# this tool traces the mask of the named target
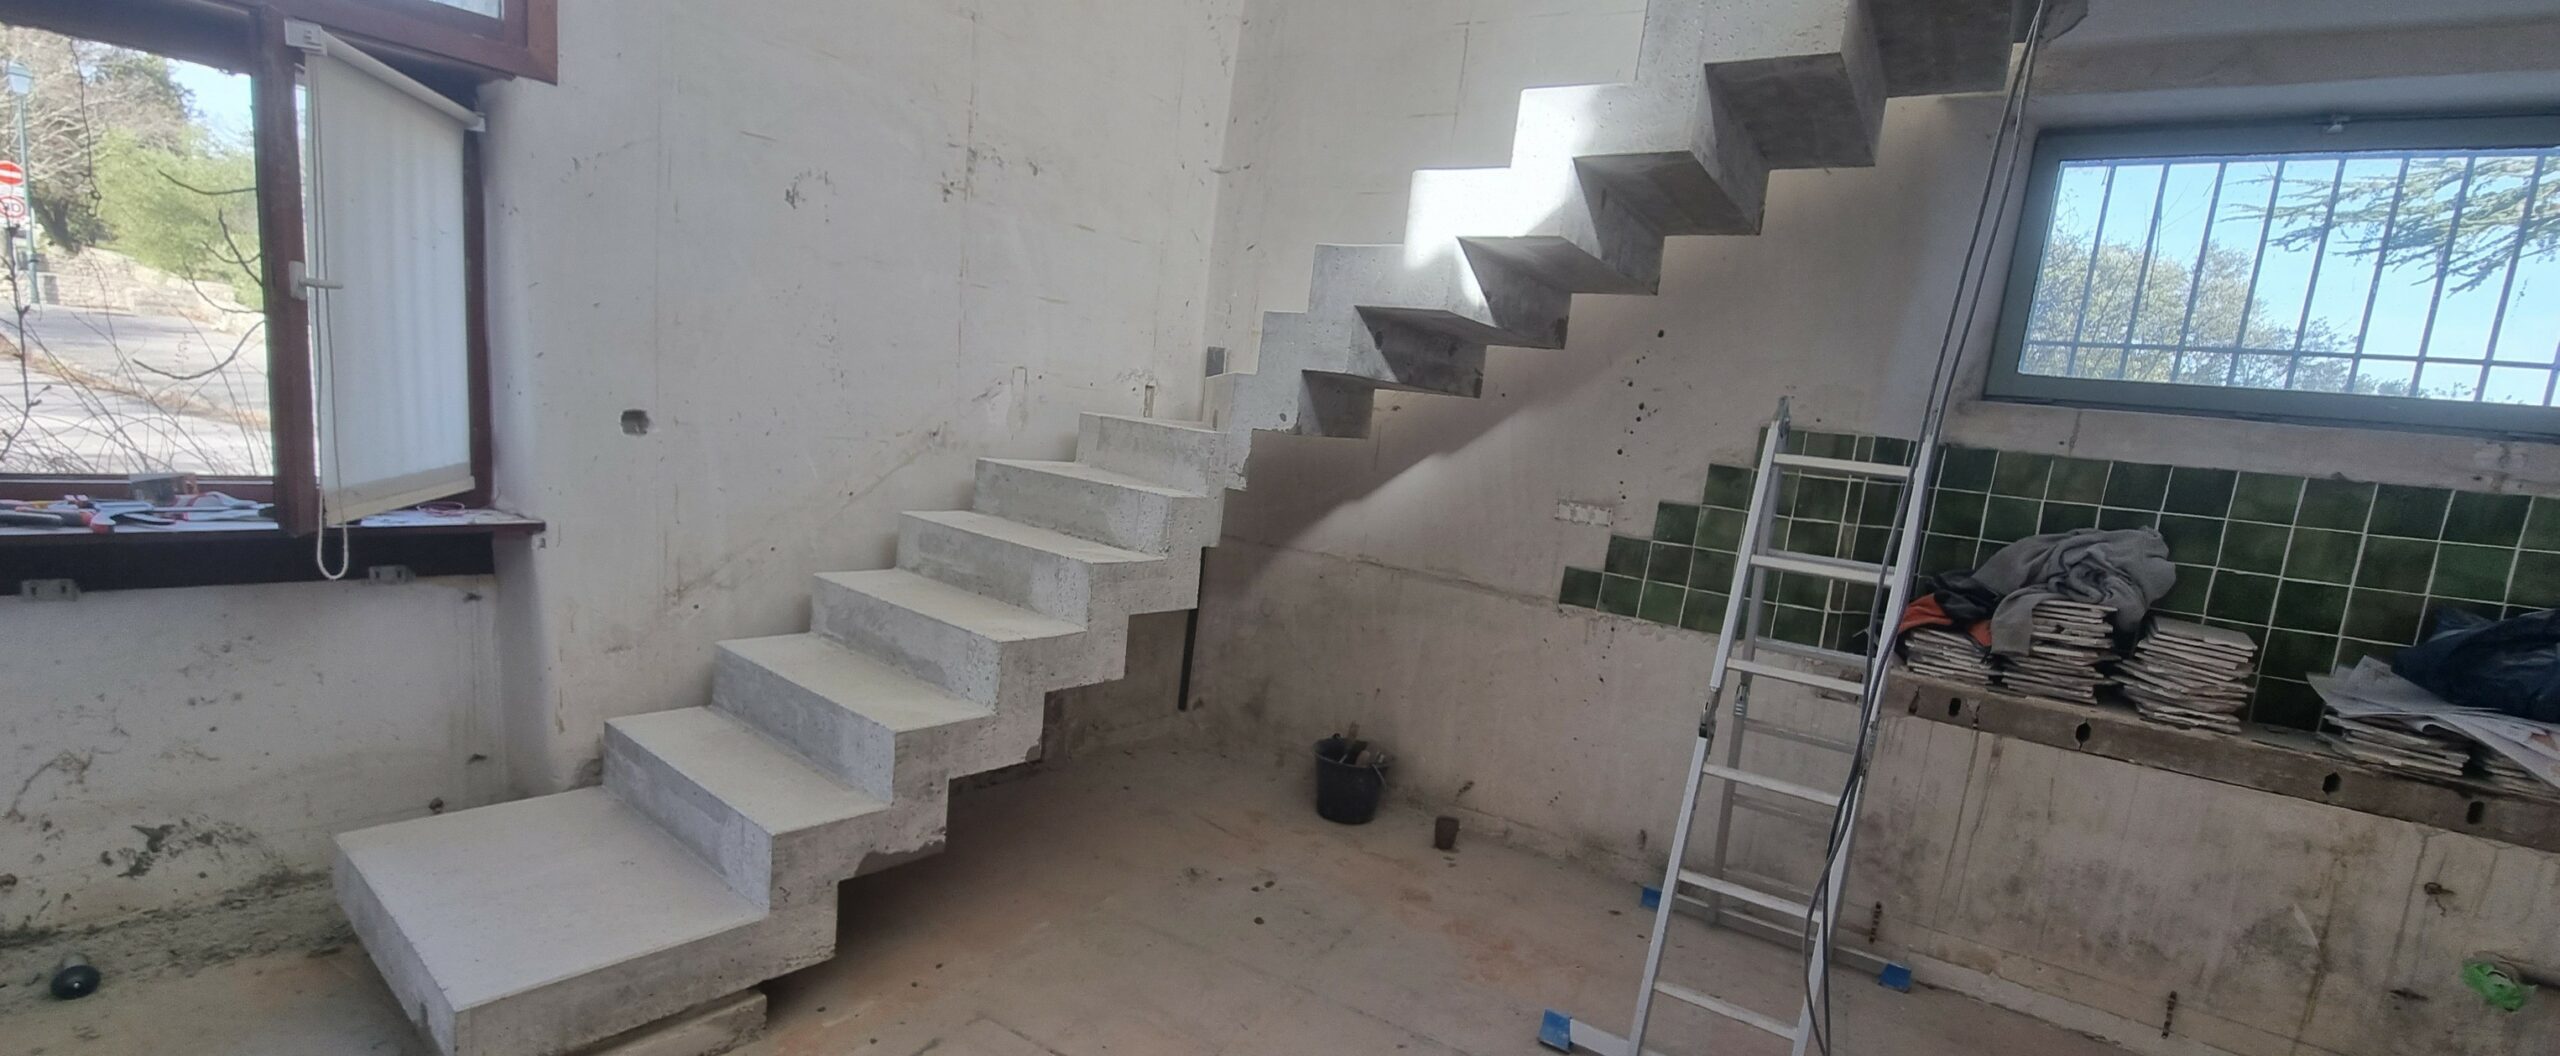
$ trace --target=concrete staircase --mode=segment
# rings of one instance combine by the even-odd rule
[[[1308,312],[1268,315],[1257,374],[1213,378],[1208,423],[1086,415],[1074,463],[981,459],[972,510],[905,514],[895,568],[817,576],[809,633],[721,643],[710,704],[608,723],[603,786],[354,832],[339,838],[338,896],[394,993],[441,1051],[452,1056],[555,1056],[831,957],[839,881],[932,852],[943,839],[948,783],[1034,755],[1047,692],[1119,677],[1130,615],[1196,605],[1199,550],[1218,539],[1223,490],[1239,487],[1253,431],[1365,436],[1374,388],[1476,395],[1487,345],[1562,347],[1573,293],[1652,293],[1668,235],[1756,233],[1770,171],[1870,163],[1887,95],[1995,88],[2010,42],[2011,0],[1654,0],[1636,83],[1526,91],[1510,167],[1417,173],[1407,244],[1322,247]]]

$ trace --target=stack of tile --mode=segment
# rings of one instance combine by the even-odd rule
[[[2430,778],[2460,778],[2472,755],[2473,741],[2450,733],[2423,732],[2389,717],[2353,718],[2342,716],[2333,710],[2327,715],[2322,732],[2322,739],[2349,757],[2382,768]]]
[[[2487,783],[2503,792],[2514,795],[2548,801],[2560,802],[2560,789],[2537,778],[2532,772],[2496,751],[2484,745],[2474,745],[2474,761],[2485,774]]]
[[[2094,703],[2097,689],[2114,681],[2099,668],[2117,659],[2108,618],[2114,607],[2056,598],[2039,602],[2032,611],[2033,633],[2029,654],[2003,657],[2002,684],[2012,690],[2075,703]]]
[[[1907,666],[1913,671],[1926,676],[1969,685],[1988,687],[1993,684],[1993,672],[1988,651],[1969,636],[1944,627],[1928,627],[1912,630],[1903,636]]]
[[[2132,658],[2118,666],[2122,687],[2143,718],[2171,725],[2236,733],[2240,727],[2237,716],[2247,705],[2256,644],[2243,633],[2160,617],[2150,634],[2135,646]]]

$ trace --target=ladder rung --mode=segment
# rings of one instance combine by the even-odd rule
[[[1797,573],[1857,583],[1883,584],[1887,570],[1880,565],[1850,560],[1820,557],[1783,551],[1766,551],[1751,555],[1750,560],[1755,566],[1774,571]]]
[[[1757,788],[1828,807],[1837,810],[1840,804],[1840,796],[1809,787],[1711,763],[1701,768],[1702,773],[1724,780]]]
[[[1778,454],[1775,460],[1779,466],[1813,472],[1902,480],[1908,479],[1912,473],[1912,467],[1903,465],[1867,462],[1798,454]]]
[[[1797,920],[1807,919],[1814,912],[1810,906],[1737,883],[1690,870],[1682,870],[1679,874],[1682,883],[1724,895]]]
[[[1655,985],[1656,992],[1713,1013],[1751,1026],[1793,1042],[1796,1033],[1795,1028],[1755,1011],[1675,984],[1657,981]]]
[[[1841,678],[1743,659],[1728,660],[1729,668],[1758,677],[1766,677],[1853,697],[1863,697],[1864,688],[1862,684]]]
[[[1768,735],[1783,740],[1847,754],[1855,752],[1856,746],[1854,742],[1807,732],[1763,720],[1746,717],[1741,721],[1750,732]]]
[[[1752,638],[1753,652],[1772,652],[1856,670],[1863,672],[1869,660],[1868,656],[1765,637]]]

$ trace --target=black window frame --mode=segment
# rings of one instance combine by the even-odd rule
[[[1987,400],[2335,426],[2372,427],[2547,441],[2560,440],[2560,408],[2346,393],[2312,392],[2032,375],[2019,370],[2062,165],[2067,161],[2316,153],[2350,150],[2434,150],[2560,147],[2560,114],[2499,114],[2428,117],[2338,118],[2048,130],[2037,137],[1983,393]]]

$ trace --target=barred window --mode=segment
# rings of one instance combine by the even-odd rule
[[[2499,119],[2046,135],[2040,142],[1990,390],[1992,395],[2246,415],[2546,434],[2560,425],[2560,148],[2560,127],[2543,120]]]

